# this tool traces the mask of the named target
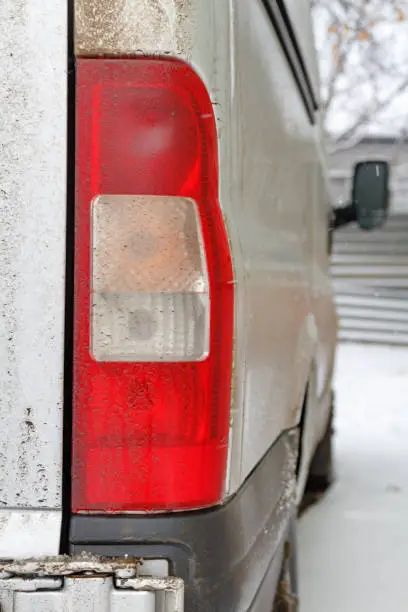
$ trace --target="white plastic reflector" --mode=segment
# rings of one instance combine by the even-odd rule
[[[91,341],[93,357],[99,361],[144,362],[167,361],[198,361],[207,357],[209,342],[209,290],[203,241],[199,217],[194,200],[178,197],[104,195],[96,198],[92,205],[93,246],[92,253],[92,326]]]

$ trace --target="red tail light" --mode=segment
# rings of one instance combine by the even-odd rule
[[[110,512],[161,511],[204,507],[216,504],[222,497],[227,460],[233,332],[233,276],[229,247],[218,199],[218,166],[216,127],[212,105],[202,81],[188,66],[172,60],[142,59],[80,59],[77,66],[76,225],[74,397],[72,511],[77,512],[95,511]]]

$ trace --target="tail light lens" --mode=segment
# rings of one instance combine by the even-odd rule
[[[157,361],[198,361],[207,357],[209,348],[209,291],[200,220],[195,202],[186,197],[118,196],[98,196],[91,205],[93,221],[91,331],[93,357],[98,361],[142,362]]]
[[[74,512],[126,512],[180,510],[214,505],[222,499],[228,446],[233,330],[233,276],[229,247],[218,199],[218,169],[216,127],[211,101],[201,80],[188,66],[175,60],[143,59],[79,59],[77,67],[76,241],[73,466],[72,500]]]

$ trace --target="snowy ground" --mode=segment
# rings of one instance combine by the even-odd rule
[[[339,350],[336,379],[337,404],[336,435],[336,484],[319,504],[307,510],[299,525],[301,612],[408,612],[408,350],[399,348],[342,345]]]

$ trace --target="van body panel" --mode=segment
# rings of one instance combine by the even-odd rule
[[[234,494],[281,433],[299,422],[308,379],[314,360],[318,360],[317,368],[323,377],[329,368],[320,363],[330,361],[332,321],[323,309],[330,306],[331,294],[325,289],[326,301],[316,300],[314,289],[321,295],[319,275],[314,275],[315,257],[320,245],[315,240],[315,226],[327,222],[326,212],[328,201],[320,172],[319,150],[320,128],[311,119],[263,0],[219,2],[215,0],[146,0],[139,2],[75,0],[75,51],[77,55],[169,55],[190,63],[202,78],[213,101],[218,127],[220,167],[220,200],[231,245],[235,277],[235,346],[228,475],[225,490],[226,496]],[[302,39],[307,39],[311,31],[310,15],[304,7],[310,3],[302,2],[303,20],[296,22],[296,31],[300,31]],[[312,439],[321,434],[318,406],[312,415],[310,427],[317,429]],[[301,46],[310,61],[305,64],[313,67],[314,53]]]
[[[235,326],[228,470],[223,503],[204,512],[130,516],[72,516],[66,507],[63,552],[123,556],[129,554],[154,559],[171,559],[173,572],[187,583],[187,604],[198,610],[266,610],[279,576],[283,545],[295,506],[295,497],[306,481],[308,464],[327,424],[336,338],[336,322],[329,271],[328,236],[329,199],[319,111],[314,107],[318,85],[309,0],[277,0],[271,12],[272,0],[74,0],[74,41],[68,40],[68,9],[66,0],[4,0],[0,13],[8,54],[1,55],[0,67],[6,86],[0,90],[2,157],[0,171],[1,240],[0,417],[9,430],[0,442],[0,557],[56,555],[60,548],[63,443],[67,449],[71,440],[63,440],[65,276],[67,193],[66,164],[73,165],[73,107],[69,119],[71,140],[67,143],[67,49],[73,41],[76,57],[170,56],[189,63],[201,77],[213,102],[218,131],[219,165],[219,197],[232,253],[235,281]],[[301,481],[295,484],[299,423],[304,409]],[[286,45],[296,44],[300,70],[308,78],[300,78]],[[278,27],[274,17],[277,9],[282,12]],[[282,27],[288,27],[288,36],[282,36]],[[74,100],[73,78],[69,97]]]
[[[241,480],[245,479],[282,430],[295,425],[303,402],[307,383],[318,348],[319,330],[313,307],[313,263],[317,246],[314,240],[314,224],[320,215],[319,162],[316,145],[318,129],[311,122],[280,42],[263,3],[259,0],[250,3],[238,0],[236,4],[235,60],[238,66],[235,129],[241,131],[238,163],[241,188],[240,197],[235,209],[244,256],[246,292],[246,325],[239,330],[246,345],[242,374],[245,379],[244,411],[245,415]],[[316,423],[311,419],[310,426],[315,427]]]
[[[75,0],[75,52],[77,56],[120,55],[128,56],[161,55],[175,57],[190,64],[200,76],[205,84],[212,101],[218,129],[219,164],[220,170],[219,181],[220,201],[231,246],[236,281],[235,292],[236,309],[234,371],[232,386],[231,429],[227,478],[225,489],[227,495],[237,490],[242,482],[241,471],[241,454],[243,419],[244,378],[241,373],[244,358],[241,329],[245,324],[239,304],[245,300],[244,269],[241,247],[241,239],[235,217],[235,201],[239,194],[240,179],[235,161],[238,135],[231,126],[234,82],[234,74],[232,67],[234,48],[233,36],[234,32],[233,16],[235,0],[220,2],[216,0],[148,0],[136,3],[125,3],[120,0],[108,3],[91,0]]]
[[[61,510],[45,510],[6,509],[2,508],[0,512],[0,559],[13,557],[15,559],[42,556],[50,556],[58,554],[59,550],[61,527]]]
[[[66,0],[3,0],[0,9],[2,52],[0,59],[2,82],[0,90],[0,219],[0,420],[4,429],[0,441],[0,505],[6,525],[18,524],[18,509],[41,509],[46,526],[45,509],[61,509],[63,371],[64,367],[66,192],[67,5]],[[37,552],[59,550],[59,530],[47,533],[54,543],[39,544]],[[23,553],[19,543],[10,538],[9,556],[13,555],[16,546]]]

